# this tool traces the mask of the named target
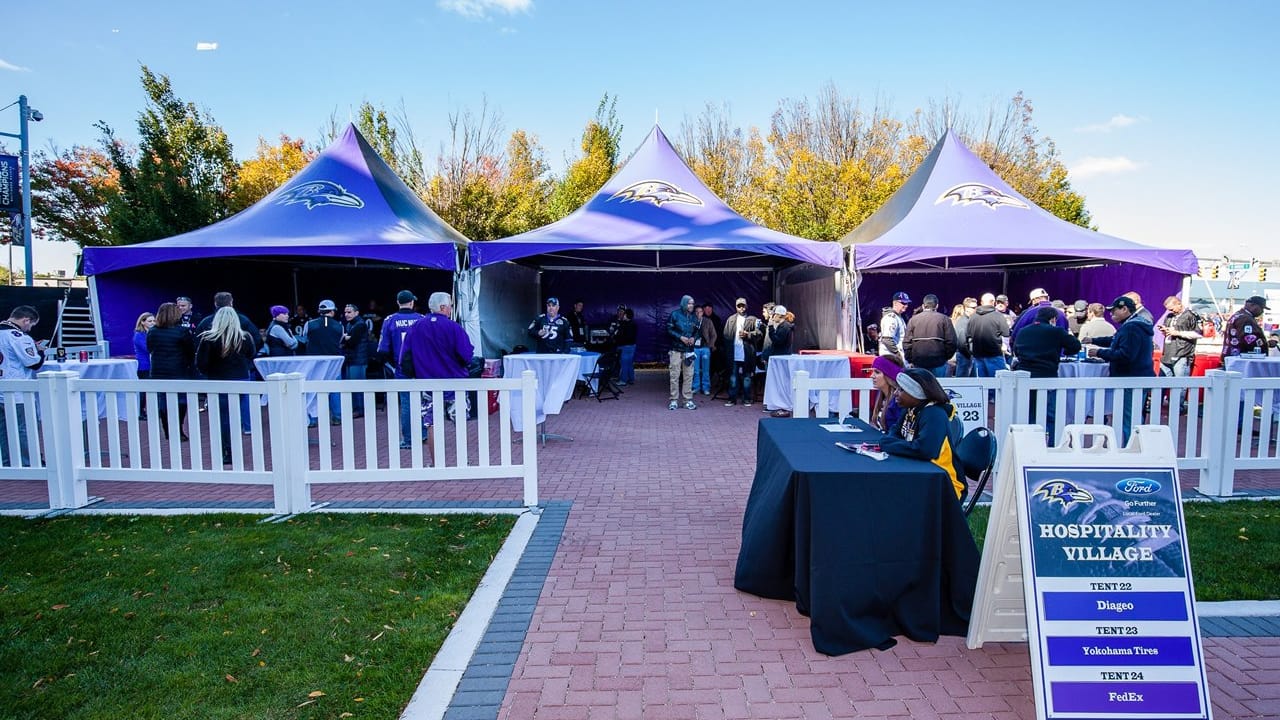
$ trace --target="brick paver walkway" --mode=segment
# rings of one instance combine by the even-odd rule
[[[531,618],[521,648],[505,686],[498,717],[514,719],[679,718],[845,718],[862,717],[1035,718],[1027,645],[991,643],[976,652],[966,649],[962,638],[943,637],[936,645],[902,639],[894,649],[827,658],[813,650],[807,621],[791,603],[744,595],[731,587],[743,512],[753,475],[759,406],[728,408],[698,395],[699,410],[666,410],[666,373],[650,371],[618,401],[571,401],[549,428],[574,438],[573,442],[552,441],[539,450],[541,497],[561,508],[569,502],[563,533],[534,610],[516,613]],[[1280,717],[1280,637],[1207,637],[1205,641],[1215,718]],[[455,501],[478,497],[519,499],[518,481],[433,484],[341,485],[317,488],[314,499],[341,503]],[[114,505],[176,501],[192,488],[163,484],[92,483],[89,491]],[[239,486],[205,487],[200,495],[218,503],[270,502],[264,489]],[[42,485],[9,481],[0,495],[0,507],[43,499]],[[1279,471],[1240,474],[1235,485],[1240,490],[1266,492],[1280,487]],[[455,703],[449,718],[493,717],[495,708]],[[472,688],[496,699],[503,680],[490,672]],[[1191,489],[1195,479],[1183,477],[1184,488]]]

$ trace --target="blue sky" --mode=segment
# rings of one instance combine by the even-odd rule
[[[421,145],[433,154],[445,136],[448,112],[487,104],[502,113],[504,137],[517,127],[537,135],[558,172],[604,92],[617,95],[625,153],[639,144],[657,117],[670,135],[708,103],[729,103],[736,125],[765,129],[780,98],[815,97],[827,82],[870,105],[880,101],[900,117],[949,96],[975,115],[1021,91],[1034,102],[1036,126],[1055,141],[1100,230],[1145,244],[1191,248],[1203,257],[1280,258],[1280,226],[1271,196],[1271,145],[1280,127],[1280,2],[1101,2],[996,4],[827,2],[588,3],[545,0],[441,0],[437,2],[102,2],[45,0],[10,6],[0,50],[0,106],[25,93],[46,119],[32,126],[33,147],[97,143],[94,121],[105,120],[125,139],[135,139],[135,117],[144,104],[138,65],[169,75],[179,96],[206,108],[229,133],[239,158],[251,156],[260,135],[273,140],[282,132],[314,142],[333,111],[342,119],[364,99],[391,109],[403,103]],[[36,246],[37,271],[69,266],[74,248]],[[0,111],[0,131],[17,132],[17,111]]]

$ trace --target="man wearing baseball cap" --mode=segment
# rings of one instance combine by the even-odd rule
[[[1244,354],[1266,351],[1266,343],[1260,321],[1264,311],[1269,309],[1263,296],[1251,296],[1245,301],[1244,306],[1229,318],[1223,340],[1222,358]]]
[[[568,353],[572,336],[571,326],[567,318],[560,313],[560,303],[557,297],[549,297],[546,301],[546,312],[535,318],[527,328],[527,335],[536,342],[536,352],[560,354]]]
[[[906,326],[905,313],[910,304],[911,300],[907,293],[899,291],[892,296],[891,306],[884,309],[880,324],[879,345],[879,355],[894,355],[905,361],[902,347]]]
[[[305,344],[305,356],[335,356],[342,355],[341,340],[343,333],[342,323],[335,318],[336,305],[332,300],[324,299],[318,305],[318,317],[308,322],[304,327],[299,341]],[[332,393],[329,398],[331,424],[339,424],[340,406],[340,394]],[[310,417],[308,427],[314,427],[317,423],[317,418]]]
[[[1138,314],[1137,304],[1129,296],[1120,296],[1115,299],[1109,308],[1113,322],[1119,326],[1114,336],[1094,338],[1093,342],[1101,348],[1089,352],[1109,362],[1110,377],[1154,377],[1153,359],[1154,345],[1154,326]],[[1117,396],[1117,402],[1123,402],[1123,442],[1127,442],[1131,431],[1132,413],[1131,397],[1134,390],[1130,389],[1122,392],[1123,399]]]
[[[407,379],[400,367],[404,346],[404,339],[410,327],[425,317],[414,310],[416,299],[414,293],[406,289],[399,292],[396,298],[398,310],[384,319],[381,330],[377,352],[378,357],[383,361],[384,374],[388,368],[392,370],[394,379]],[[401,449],[407,449],[409,445],[410,429],[409,392],[399,392],[398,396]]]

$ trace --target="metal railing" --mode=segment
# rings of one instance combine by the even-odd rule
[[[318,484],[520,478],[523,504],[532,508],[538,503],[536,402],[521,402],[523,432],[511,430],[512,392],[536,398],[537,377],[531,371],[506,379],[309,381],[298,373],[270,375],[262,382],[249,381],[84,379],[74,372],[42,372],[37,379],[0,381],[0,480],[46,480],[50,509],[80,508],[89,503],[87,482],[97,480],[262,485],[271,487],[276,514],[302,513],[311,507],[311,487]],[[467,421],[463,402],[451,416],[453,398],[479,397],[475,420]],[[370,411],[359,424],[355,410],[357,396]],[[499,411],[490,417],[486,400],[496,392]],[[407,400],[406,433],[401,430],[401,407]],[[373,412],[381,398],[385,398],[386,413]],[[333,395],[338,412],[331,415],[329,397]],[[308,407],[318,414],[309,428]]]
[[[1237,372],[1210,370],[1202,377],[1032,379],[1028,372],[1002,371],[993,378],[940,378],[945,389],[976,388],[986,400],[987,426],[1003,439],[1010,425],[1032,423],[1048,427],[1052,408],[1053,442],[1061,441],[1069,424],[1105,424],[1114,428],[1117,437],[1125,437],[1124,418],[1127,405],[1131,427],[1143,424],[1168,425],[1177,444],[1179,469],[1199,471],[1198,491],[1219,498],[1234,494],[1235,470],[1280,470],[1280,411],[1280,378],[1248,378]],[[812,378],[801,370],[792,379],[794,416],[808,417],[812,407],[819,416],[830,415],[829,405],[834,404],[840,417],[851,414],[870,421],[873,387],[870,379]]]

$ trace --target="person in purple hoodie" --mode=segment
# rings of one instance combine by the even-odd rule
[[[400,369],[408,378],[439,379],[456,379],[469,377],[468,367],[474,353],[474,347],[462,326],[452,320],[452,299],[448,293],[436,292],[428,298],[428,308],[432,313],[411,326],[405,336]],[[407,448],[409,437],[407,433],[401,439],[401,448]],[[461,410],[457,418],[462,419]]]

